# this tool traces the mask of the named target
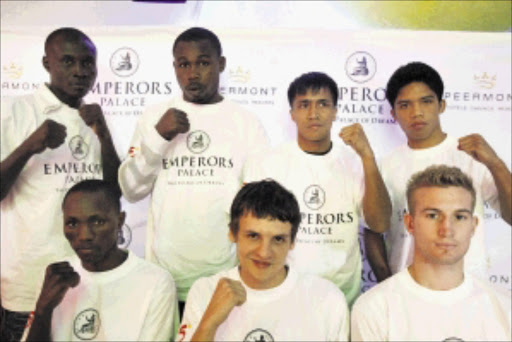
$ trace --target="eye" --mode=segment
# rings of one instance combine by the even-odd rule
[[[432,213],[434,212],[430,213],[426,213],[426,217],[430,219],[436,219],[440,216],[436,213]]]
[[[428,104],[433,103],[433,100],[429,98],[428,99],[424,99],[423,102],[424,103]]]
[[[400,105],[399,103],[399,108],[402,109],[406,109],[408,106],[409,105],[405,103],[401,103]]]
[[[469,215],[463,214],[456,214],[456,216],[455,216],[457,221],[463,221],[469,219]]]
[[[67,56],[65,56],[62,60],[63,64],[67,65],[71,65],[74,62],[72,58]]]
[[[91,220],[91,223],[95,226],[100,226],[105,224],[106,222],[106,220],[101,218],[95,218]]]
[[[77,227],[78,226],[78,222],[76,220],[72,219],[70,220],[69,220],[65,222],[65,226],[66,228],[70,228],[72,229]]]
[[[310,105],[306,102],[301,102],[300,104],[299,102],[298,108],[303,109],[308,108],[308,105]]]
[[[187,68],[191,65],[190,64],[189,62],[183,62],[178,64],[179,68]]]
[[[206,61],[203,61],[199,63],[200,65],[201,66],[206,67],[210,65],[210,63]]]
[[[279,244],[284,243],[286,240],[286,238],[282,236],[275,236],[274,239],[275,242]]]
[[[84,67],[90,67],[94,65],[93,61],[91,60],[87,60],[82,63]]]
[[[259,236],[258,234],[253,232],[249,232],[248,234],[247,232],[247,237],[252,240],[256,240]]]

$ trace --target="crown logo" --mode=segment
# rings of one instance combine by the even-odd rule
[[[482,88],[487,89],[491,89],[495,86],[496,82],[496,75],[490,76],[486,73],[488,72],[483,72],[482,75],[478,76],[479,75],[474,75],[474,80],[477,85]]]
[[[11,62],[10,66],[3,66],[3,72],[8,75],[9,78],[12,79],[18,79],[22,76],[23,72],[23,67],[21,66],[17,66],[15,63]]]
[[[245,71],[239,66],[240,67],[237,67],[235,71],[231,70],[229,72],[229,78],[235,82],[240,83],[246,83],[249,81],[250,77],[250,72],[249,70]]]

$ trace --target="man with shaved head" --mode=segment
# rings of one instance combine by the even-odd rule
[[[59,206],[66,191],[76,183],[84,179],[101,178],[117,185],[117,170],[120,163],[101,109],[97,104],[84,104],[83,98],[93,86],[97,75],[96,60],[97,53],[95,45],[87,35],[75,28],[61,28],[51,33],[46,39],[42,64],[49,74],[50,82],[41,86],[34,94],[1,101],[0,175],[2,180],[0,189],[1,209],[1,284],[2,325],[0,331],[2,341],[19,340],[29,313],[34,310],[40,283],[47,265],[72,254],[72,250],[60,231],[62,216]]]

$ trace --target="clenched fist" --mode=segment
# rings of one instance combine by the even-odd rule
[[[110,137],[110,133],[107,126],[101,107],[97,104],[86,104],[81,106],[78,110],[80,116],[83,120],[87,126],[88,126],[93,130],[100,140],[104,138]]]
[[[67,135],[65,126],[50,119],[47,119],[30,135],[26,142],[29,146],[29,150],[34,154],[43,152],[47,148],[54,149],[58,147],[63,144]]]
[[[182,111],[175,108],[169,108],[163,115],[155,126],[158,133],[165,139],[169,141],[173,139],[177,134],[188,132],[190,128],[190,124],[186,113]]]
[[[367,138],[362,126],[358,122],[349,126],[343,127],[339,135],[344,142],[348,145],[352,147],[358,155],[362,158],[369,157],[373,157],[373,152]]]

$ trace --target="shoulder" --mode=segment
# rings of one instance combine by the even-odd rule
[[[179,98],[173,98],[166,101],[153,104],[150,105],[145,108],[141,117],[140,118],[141,121],[156,121],[170,108],[179,108],[180,100]]]
[[[480,279],[475,277],[470,277],[474,285],[475,291],[479,292],[480,295],[487,296],[490,300],[504,309],[504,311],[511,313],[512,309],[510,305],[512,301],[512,296],[509,290],[503,288],[490,283],[488,281]]]
[[[366,312],[369,310],[382,310],[387,307],[389,299],[393,297],[393,293],[399,288],[403,274],[400,272],[379,283],[358,297],[353,307],[353,312],[356,313]]]
[[[238,272],[237,268],[235,267],[230,269],[219,272],[211,276],[206,277],[202,277],[196,280],[193,284],[191,288],[189,293],[201,294],[202,295],[208,294],[211,295],[214,291],[220,279],[223,278],[237,279],[236,273]]]
[[[406,144],[401,145],[396,147],[387,154],[383,156],[380,160],[381,165],[384,169],[384,167],[388,167],[394,165],[397,161],[402,159],[405,154],[409,151],[407,144]]]
[[[146,260],[139,257],[134,253],[130,251],[130,256],[133,260],[134,266],[131,272],[133,276],[137,277],[137,279],[143,279],[144,283],[148,284],[149,286],[158,287],[156,286],[174,288],[175,284],[174,280],[169,272],[163,268],[151,262]]]
[[[297,277],[297,283],[301,291],[305,291],[307,293],[312,295],[315,294],[321,297],[324,302],[330,306],[335,305],[339,305],[340,301],[346,305],[346,300],[344,295],[342,291],[332,282],[319,276],[314,274],[310,274],[300,273]]]

